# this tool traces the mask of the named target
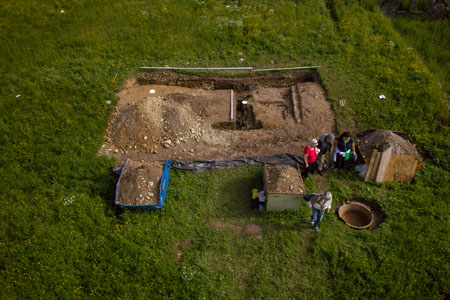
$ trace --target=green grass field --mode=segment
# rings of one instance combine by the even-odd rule
[[[449,215],[450,149],[448,100],[443,94],[450,91],[450,34],[448,21],[392,20],[380,13],[375,0],[286,0],[280,1],[220,0],[109,1],[79,0],[0,1],[0,178],[0,299],[381,299],[446,299],[450,297],[450,226]],[[417,172],[413,184],[387,184],[363,183],[353,171],[330,175],[327,180],[312,178],[305,181],[309,193],[326,188],[334,192],[335,204],[356,197],[378,202],[386,214],[386,220],[377,230],[357,232],[347,227],[332,213],[325,216],[319,233],[313,232],[308,223],[309,208],[305,205],[296,213],[258,213],[248,208],[252,188],[262,188],[262,170],[259,166],[199,174],[172,172],[165,208],[156,212],[117,209],[113,204],[115,181],[107,171],[114,161],[97,155],[110,114],[118,100],[114,95],[126,80],[145,66],[244,66],[269,67],[320,65],[319,73],[336,113],[338,131],[378,128],[409,132],[423,156],[425,168]],[[255,235],[247,230],[258,226],[262,231]],[[337,106],[339,99],[347,99],[345,107]],[[387,95],[385,100],[377,99],[380,94]]]

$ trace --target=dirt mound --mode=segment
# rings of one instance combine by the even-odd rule
[[[122,151],[129,150],[148,152],[154,152],[161,146],[169,147],[175,144],[180,144],[191,133],[198,132],[198,127],[200,126],[189,107],[181,105],[174,101],[159,97],[146,97],[143,100],[130,104],[123,109],[118,111],[114,114],[108,130],[108,134],[113,145]]]
[[[162,128],[160,120],[162,117],[161,101],[157,98],[147,98],[143,100],[129,105],[122,110],[117,111],[113,116],[112,121],[108,129],[108,134],[111,138],[111,140],[116,147],[122,150],[129,149],[133,149],[143,151],[151,151],[161,138]]]
[[[170,101],[163,98],[163,106],[164,110],[162,115],[163,119],[163,147],[172,146],[173,144],[178,145],[182,142],[185,142],[201,132],[201,118],[195,116],[189,106],[181,105],[174,101]]]
[[[139,164],[130,160],[122,175],[119,185],[119,192],[117,202],[121,204],[130,205],[146,205],[159,203],[159,186],[164,167],[164,163],[154,162],[145,164]]]
[[[385,150],[390,147],[392,147],[392,154],[415,156],[413,157],[419,157],[419,154],[414,145],[405,137],[403,137],[396,133],[391,131],[383,130],[374,130],[374,131],[358,137],[358,146],[363,157],[363,158],[370,157],[372,154],[373,150],[377,150],[381,152]]]
[[[284,165],[266,165],[267,183],[267,193],[287,193],[304,194],[305,191],[302,178],[298,169],[292,166]]]

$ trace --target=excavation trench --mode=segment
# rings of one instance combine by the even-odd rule
[[[335,116],[316,72],[312,70],[303,70],[291,72],[278,72],[260,76],[252,76],[244,78],[181,74],[165,70],[141,73],[127,81],[123,89],[117,94],[119,101],[111,117],[104,141],[99,154],[116,157],[119,163],[123,163],[127,158],[143,163],[168,160],[189,161],[206,159],[229,158],[244,156],[265,156],[287,153],[302,155],[303,148],[309,140],[334,131],[335,125]]]

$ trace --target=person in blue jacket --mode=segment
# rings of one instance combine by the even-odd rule
[[[355,161],[357,156],[355,148],[355,140],[351,136],[349,132],[345,132],[335,141],[333,149],[333,159],[335,162],[335,170],[342,170],[347,162],[352,156]]]

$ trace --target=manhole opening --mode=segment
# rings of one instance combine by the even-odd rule
[[[260,129],[264,127],[261,121],[257,120],[255,114],[253,110],[253,106],[249,104],[246,100],[238,100],[236,111],[236,121],[230,122],[217,122],[212,124],[213,129],[243,130],[251,130]]]
[[[343,204],[338,208],[337,213],[340,219],[347,225],[352,228],[357,229],[374,229],[378,227],[385,219],[385,215],[380,206],[376,202],[357,199],[359,200],[353,200]]]

